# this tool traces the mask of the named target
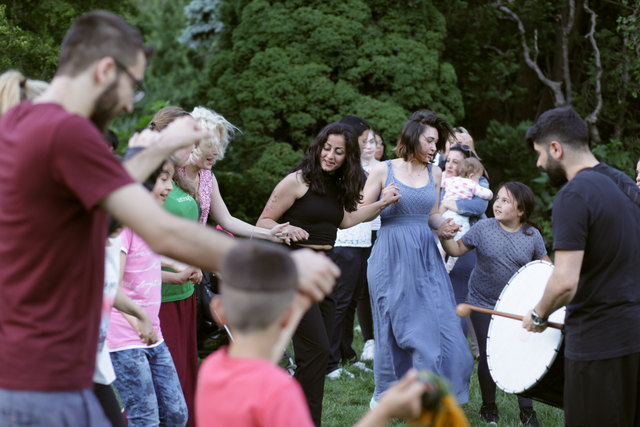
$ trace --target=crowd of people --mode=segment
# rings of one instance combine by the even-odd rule
[[[129,139],[127,154],[120,160],[107,141],[108,124],[118,115],[129,113],[140,98],[144,71],[152,52],[138,31],[112,12],[96,11],[81,16],[68,31],[61,49],[57,73],[50,83],[31,80],[12,70],[0,76],[0,407],[0,425],[192,426],[223,425],[321,425],[325,380],[351,376],[350,366],[368,370],[359,360],[373,360],[374,385],[368,411],[356,425],[377,427],[395,418],[419,418],[429,388],[417,375],[424,370],[445,378],[458,405],[468,402],[470,377],[477,357],[483,421],[497,423],[496,387],[486,362],[490,314],[473,312],[469,322],[455,313],[459,302],[492,309],[510,277],[529,261],[550,260],[538,225],[531,218],[536,203],[532,190],[522,182],[501,183],[494,198],[486,172],[469,133],[429,110],[414,111],[401,128],[392,160],[382,137],[367,120],[350,114],[323,127],[304,153],[302,160],[275,186],[255,226],[230,215],[211,167],[221,158],[237,128],[218,113],[200,106],[189,112],[175,105],[159,110],[146,129]],[[533,333],[545,330],[550,313],[566,305],[564,410],[566,425],[640,425],[640,329],[628,327],[640,323],[640,249],[635,242],[640,229],[640,159],[635,184],[628,176],[598,161],[589,149],[587,124],[571,107],[545,111],[528,131],[527,141],[553,185],[562,186],[553,203],[554,270],[541,300],[526,315],[522,326]],[[210,309],[231,334],[231,342],[198,364],[195,287],[212,275],[220,277],[220,292]],[[540,425],[531,399],[518,396],[522,425]],[[276,365],[292,339],[296,369],[293,377]],[[356,313],[366,347],[359,358],[352,346]],[[491,198],[493,217],[485,214]],[[210,221],[228,233],[206,226]]]

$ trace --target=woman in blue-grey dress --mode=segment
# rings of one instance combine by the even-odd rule
[[[395,183],[402,196],[399,202],[385,209],[381,215],[382,224],[368,264],[367,274],[373,310],[375,343],[374,369],[375,389],[371,403],[373,407],[383,393],[410,368],[427,369],[447,378],[459,403],[467,403],[469,381],[473,366],[473,361],[455,309],[454,297],[450,281],[430,227],[436,230],[443,221],[438,211],[438,196],[442,171],[437,166],[429,164],[438,149],[444,145],[451,132],[448,122],[429,111],[418,111],[404,124],[396,148],[399,158],[381,163],[373,168],[365,186],[363,203],[368,204],[378,199],[383,188],[390,183]]]

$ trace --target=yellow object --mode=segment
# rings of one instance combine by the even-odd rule
[[[426,389],[423,396],[423,409],[419,417],[408,421],[407,426],[410,427],[468,427],[469,423],[464,412],[457,403],[446,380],[428,371],[419,371],[419,379],[425,383]]]

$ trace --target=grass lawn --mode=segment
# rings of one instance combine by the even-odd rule
[[[347,367],[348,371],[354,374],[355,378],[342,378],[335,380],[326,380],[323,408],[323,426],[330,427],[336,427],[349,426],[355,423],[368,409],[374,386],[373,373],[365,372],[353,367]],[[500,417],[499,426],[520,426],[519,415],[519,410],[516,397],[498,390],[496,400]],[[480,392],[475,369],[471,378],[469,402],[462,406],[471,426],[488,425],[482,422],[478,412],[481,405]],[[534,408],[541,426],[564,426],[564,416],[562,410],[534,401]],[[354,340],[354,348],[360,355],[363,344],[361,335],[356,332]],[[393,422],[391,426],[400,426],[405,424],[401,422]],[[368,367],[372,369],[372,362],[366,362]]]

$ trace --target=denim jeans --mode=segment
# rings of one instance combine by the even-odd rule
[[[163,341],[160,345],[149,348],[140,348],[110,352],[111,359],[116,373],[116,379],[113,384],[125,409],[129,427],[146,427],[162,425],[171,426],[184,426],[188,418],[188,412],[175,367],[167,346]]]
[[[110,427],[111,423],[107,420],[99,403],[91,389],[60,392],[49,392],[19,391],[0,389],[0,427],[9,426],[13,427],[24,426],[36,427],[41,426],[77,426],[100,427]]]

